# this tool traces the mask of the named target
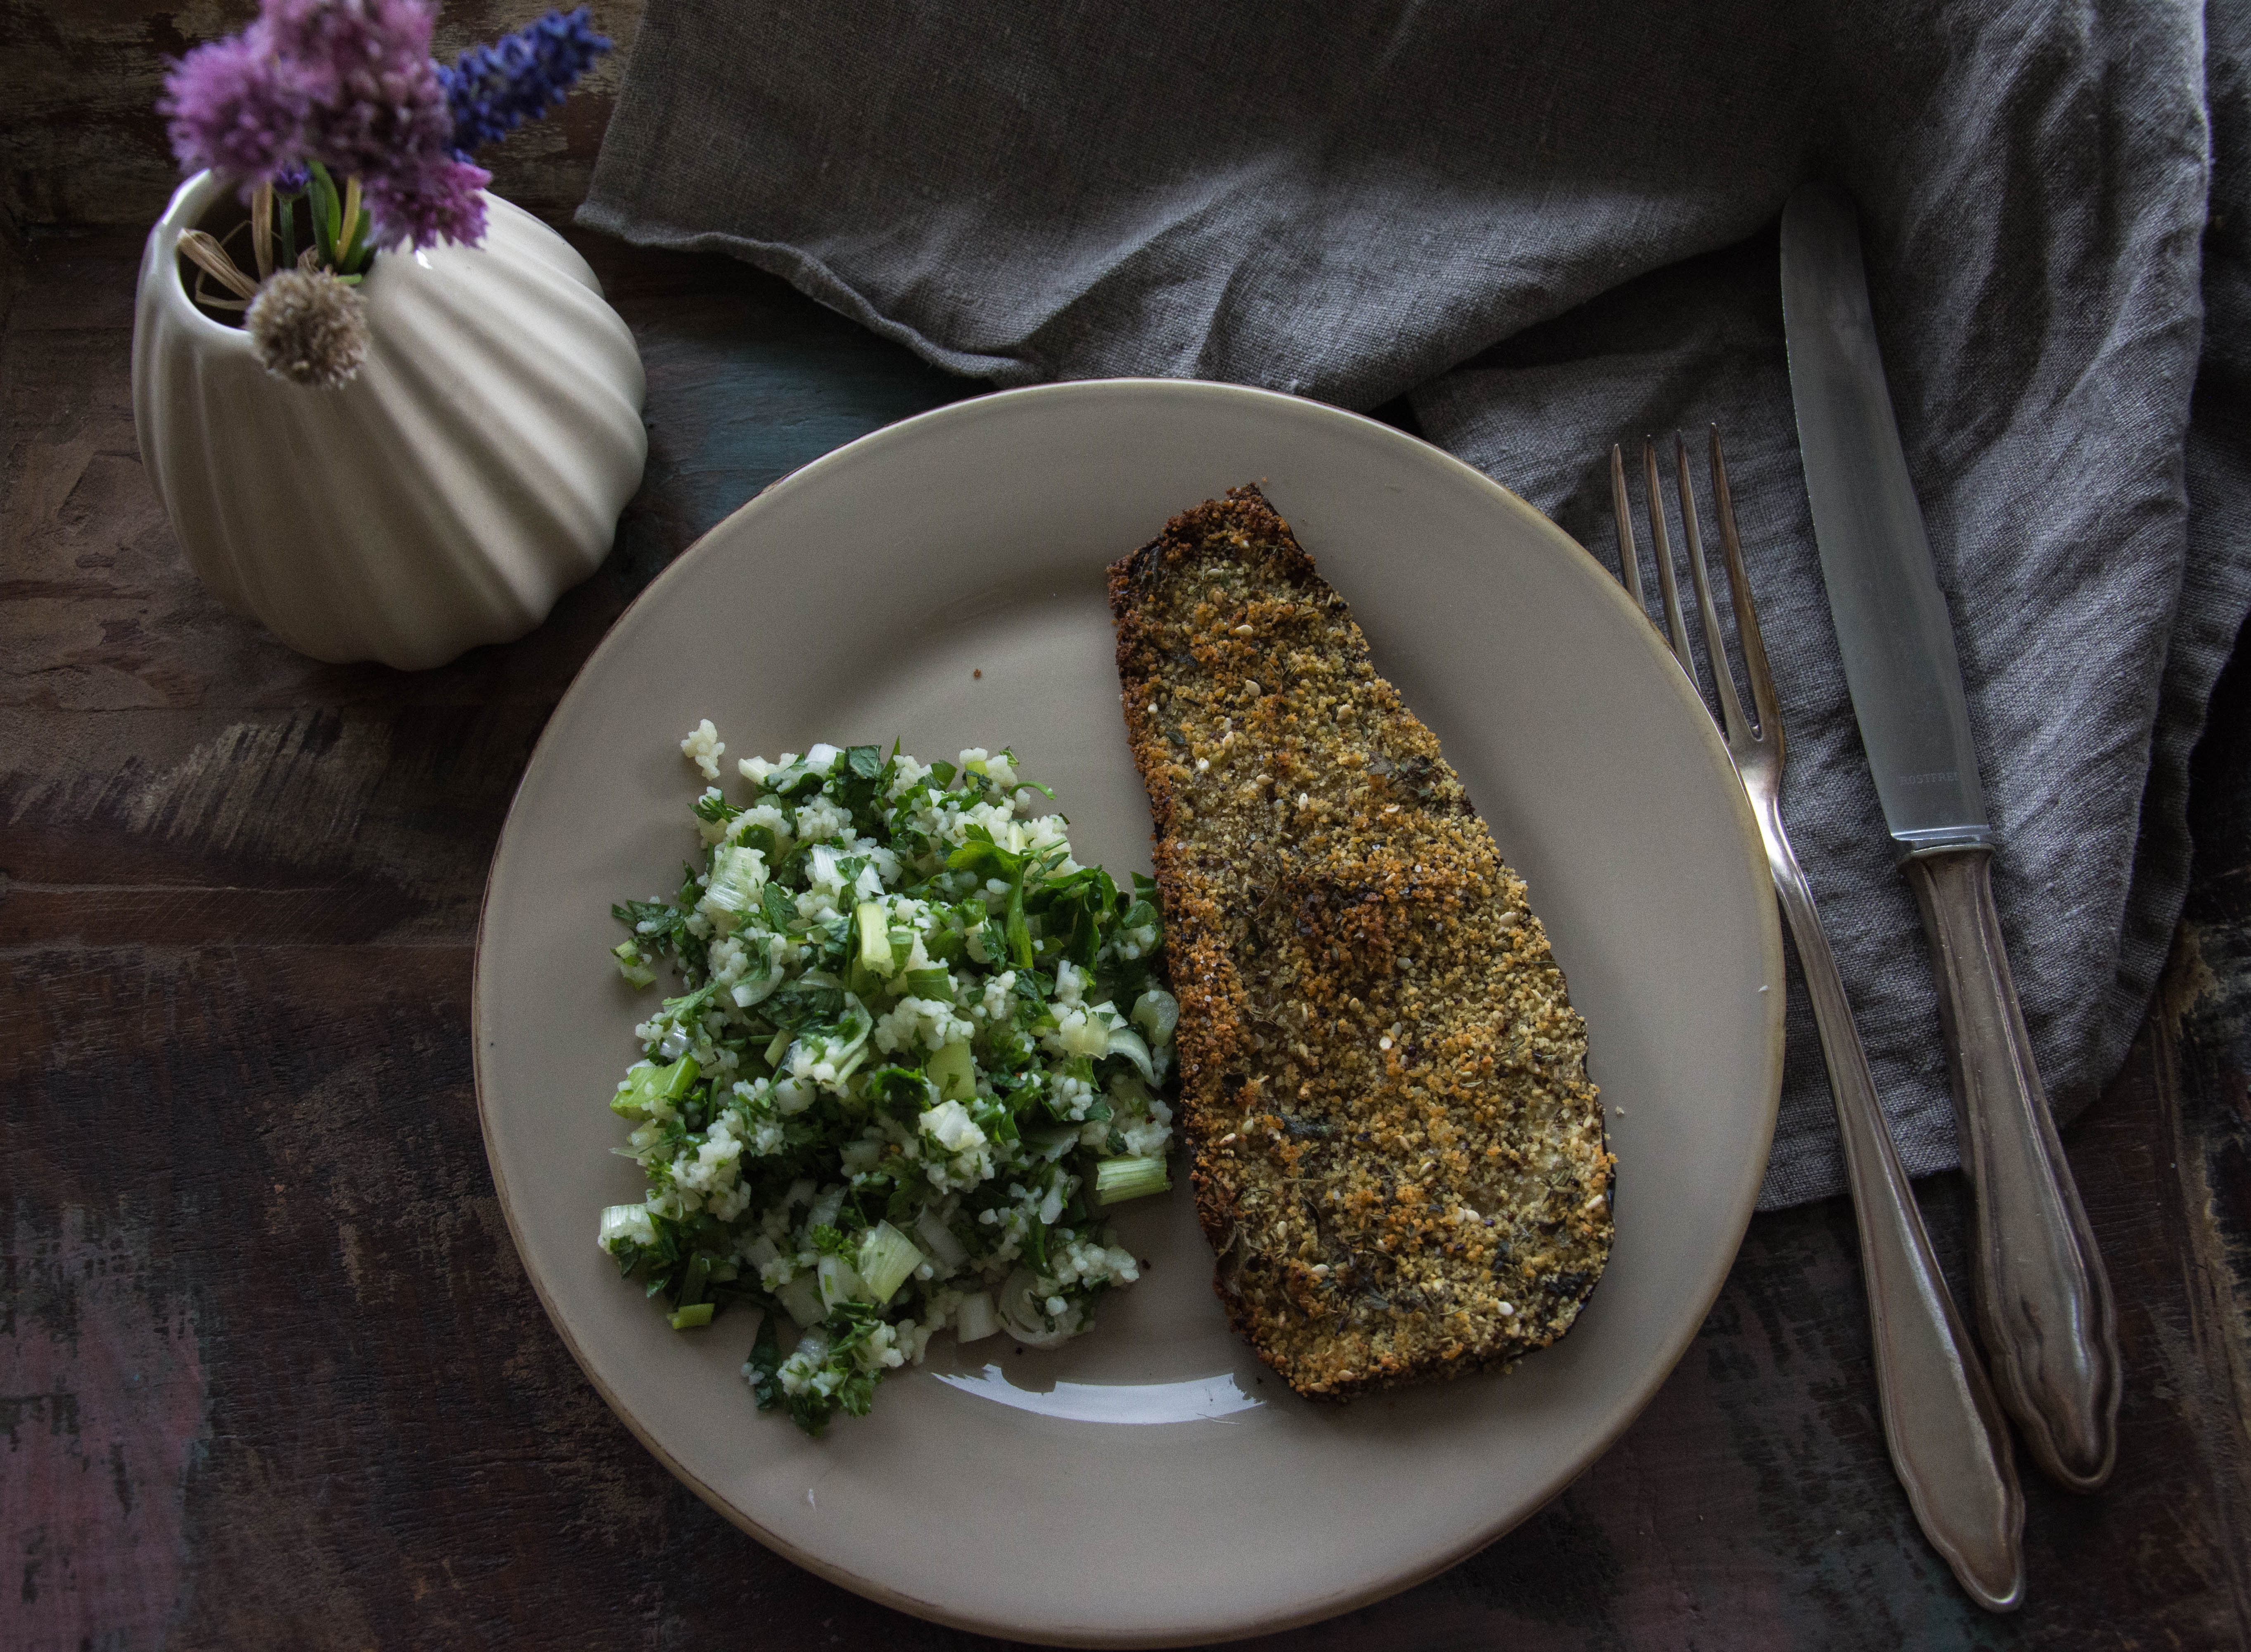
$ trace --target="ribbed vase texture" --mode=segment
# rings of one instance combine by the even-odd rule
[[[410,670],[442,664],[473,646],[516,639],[543,622],[559,594],[591,574],[610,550],[620,510],[637,489],[646,458],[643,370],[628,328],[604,300],[594,272],[561,237],[522,209],[488,196],[489,232],[483,246],[390,251],[377,257],[363,287],[372,343],[358,376],[337,390],[298,385],[267,375],[254,360],[247,334],[197,309],[188,296],[176,246],[230,187],[206,172],[184,183],[149,238],[139,281],[132,365],[135,415],[144,465],[193,571],[230,608],[259,620],[290,648],[327,663],[374,660]]]

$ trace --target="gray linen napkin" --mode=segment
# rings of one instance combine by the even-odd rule
[[[2001,855],[1996,889],[2038,1055],[2061,1110],[2085,1104],[2116,1071],[2163,963],[2186,878],[2185,759],[2251,595],[2243,231],[2206,227],[2207,184],[2239,197],[2246,178],[2243,20],[2194,7],[1766,3],[1653,8],[1288,0],[1207,9],[1139,0],[879,0],[847,9],[651,0],[580,221],[641,243],[741,256],[945,367],[1008,384],[1129,373],[1257,383],[1361,408],[1409,392],[1426,434],[1526,496],[1607,558],[1609,442],[1716,419],[1730,439],[1731,476],[1792,744],[1785,809],[1834,940],[1907,1163],[1922,1173],[1956,1162],[1933,989],[1911,899],[1890,864],[1818,580],[1783,368],[1773,221],[1795,183],[1826,174],[1860,198],[1874,298],[1907,449],[1955,621]],[[1823,1197],[1843,1185],[1811,1016],[1793,984],[1790,1059],[1764,1207]],[[2197,380],[2206,281],[2216,329]]]

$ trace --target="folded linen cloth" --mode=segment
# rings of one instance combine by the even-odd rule
[[[647,245],[724,251],[760,266],[938,364],[1003,384],[1133,373],[1228,378],[1366,408],[1409,392],[1423,429],[1610,557],[1608,444],[1718,420],[1792,745],[1784,806],[1848,982],[1903,1156],[1918,1174],[1956,1163],[1935,993],[1910,894],[1891,865],[1819,581],[1784,370],[1773,223],[1796,183],[1829,175],[1856,193],[1895,406],[1955,623],[2000,853],[1996,890],[2035,1048],[2061,1112],[2075,1111],[2116,1074],[2163,965],[2187,877],[2186,759],[2251,596],[2251,378],[2244,233],[2251,142],[2243,17],[2179,3],[2121,9],[1880,0],[1827,9],[1748,0],[1676,8],[1310,0],[1203,9],[1146,0],[876,0],[841,10],[754,0],[650,0],[580,221]],[[1763,1206],[1829,1195],[1843,1179],[1811,1013],[1794,980],[1786,1088]]]

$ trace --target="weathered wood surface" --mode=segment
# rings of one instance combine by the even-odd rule
[[[967,389],[739,267],[584,242],[638,335],[651,372],[652,465],[614,557],[533,636],[422,676],[308,663],[221,610],[184,573],[135,456],[126,371],[135,237],[37,239],[0,352],[7,492],[0,511],[0,1183],[10,1215],[0,1336],[0,1644],[22,1648],[729,1643],[748,1638],[952,1648],[965,1637],[896,1616],[800,1572],[724,1525],[649,1460],[581,1379],[527,1288],[496,1211],[474,1117],[466,1023],[474,920],[488,854],[530,746],[577,665],[633,593],[698,532],[767,481],[855,434]],[[2123,1301],[2130,1378],[2117,1482],[2093,1500],[2030,1486],[2030,1605],[2007,1621],[1970,1607],[1918,1536],[1882,1453],[1847,1208],[1837,1202],[1759,1220],[1700,1338],[1639,1424],[1555,1504],[1487,1551],[1407,1595],[1283,1640],[1291,1646],[2241,1645],[2251,1623],[2251,1496],[2244,1439],[2251,1179],[2243,1090],[2245,703],[2251,673],[2238,670],[2199,788],[2215,861],[2199,878],[2200,933],[2229,969],[2178,1039],[2159,1019],[2070,1146]],[[1964,1199],[1945,1179],[1923,1190],[1958,1281]]]
[[[0,214],[0,1648],[864,1645],[949,1649],[982,1642],[875,1607],[781,1561],[711,1514],[644,1454],[582,1380],[528,1288],[498,1214],[475,1121],[466,1026],[474,922],[489,852],[530,745],[579,663],[634,593],[703,529],[775,476],[868,429],[975,389],[932,371],[765,278],[717,260],[644,254],[582,238],[648,362],[651,465],[610,562],[530,637],[420,676],[310,664],[224,611],[189,578],[139,468],[127,392],[136,231],[170,186],[149,102],[159,57],[232,24],[245,9],[1,0]],[[2128,1380],[2117,1480],[2090,1500],[2028,1483],[2029,1605],[2005,1621],[1970,1607],[1919,1536],[1882,1452],[1848,1207],[1839,1201],[1759,1219],[1698,1342],[1638,1425],[1555,1504],[1482,1554],[1403,1596],[1272,1642],[1294,1648],[2231,1647],[2251,1635],[2251,664],[2238,657],[2197,769],[2198,875],[2180,962],[2127,1071],[2067,1142],[2121,1299]],[[578,195],[603,113],[599,91],[502,184],[556,215]],[[1967,1200],[1943,1177],[1922,1197],[1958,1286]],[[523,21],[482,0],[451,10],[460,39]],[[633,7],[597,8],[622,35]]]

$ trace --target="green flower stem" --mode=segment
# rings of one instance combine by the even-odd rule
[[[355,267],[352,260],[364,236],[365,226],[361,203],[362,186],[360,179],[355,175],[347,178],[341,210],[340,225],[337,238],[341,249],[336,267],[338,274],[351,273]]]
[[[324,164],[315,160],[310,163],[309,193],[316,255],[321,264],[332,270],[336,267],[339,249],[337,240],[342,218],[341,203],[335,182]]]

